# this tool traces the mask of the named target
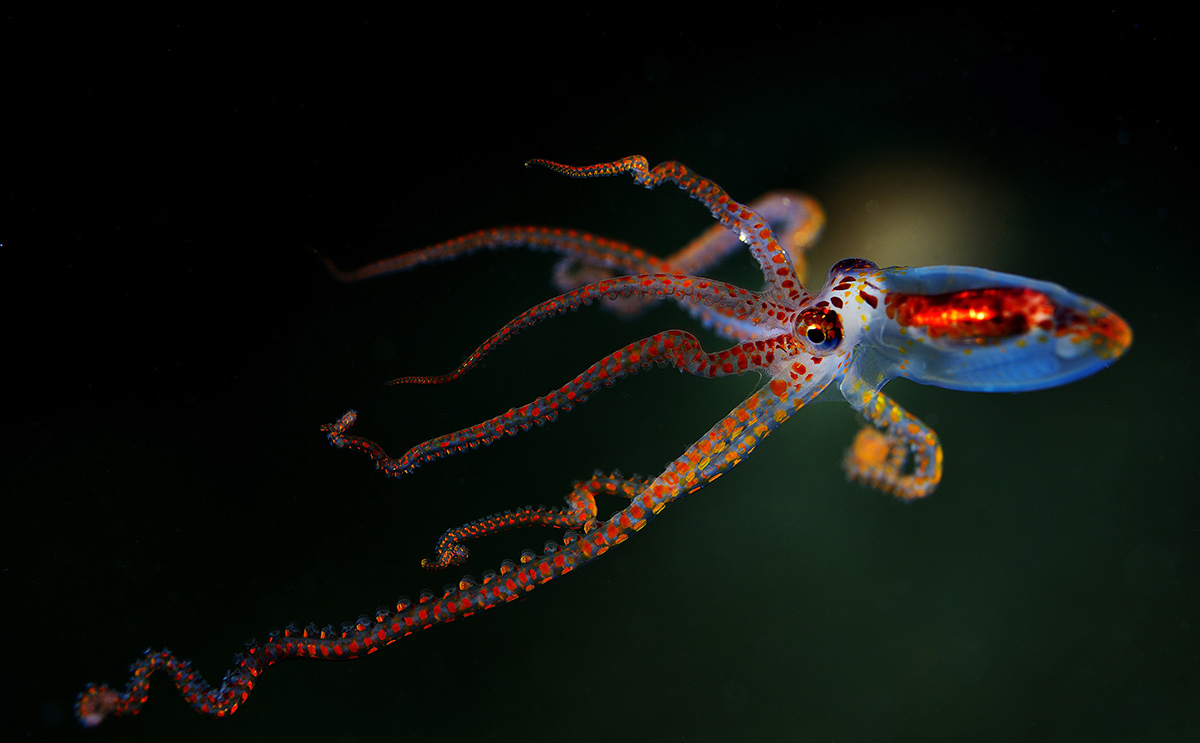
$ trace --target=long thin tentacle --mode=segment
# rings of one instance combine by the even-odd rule
[[[634,274],[670,271],[660,259],[642,249],[617,240],[579,230],[538,226],[507,226],[478,231],[430,246],[391,257],[348,271],[339,268],[325,256],[318,254],[333,276],[342,282],[350,283],[409,270],[428,264],[450,261],[482,250],[515,247],[523,247],[555,253],[593,265],[617,270],[622,273]]]
[[[185,661],[166,650],[148,650],[131,666],[131,678],[123,690],[92,684],[82,692],[76,704],[76,716],[87,726],[96,726],[108,716],[137,714],[148,697],[149,680],[153,673],[165,670],[189,706],[207,716],[222,717],[234,714],[247,699],[261,675],[276,662],[293,658],[324,659],[352,659],[367,656],[406,636],[515,600],[537,587],[588,564],[643,528],[674,499],[699,489],[739,463],[766,436],[829,383],[829,376],[816,383],[797,382],[793,379],[777,379],[741,403],[650,482],[637,482],[630,504],[604,522],[591,521],[592,528],[582,535],[569,530],[562,543],[549,542],[541,556],[527,555],[519,565],[505,561],[498,572],[486,572],[481,583],[467,576],[438,596],[424,591],[416,603],[403,596],[391,607],[381,607],[336,631],[330,626],[320,629],[311,624],[302,629],[292,623],[280,633],[271,633],[262,644],[251,641],[217,687],[209,684]]]
[[[648,188],[653,188],[665,181],[670,181],[706,206],[717,221],[735,234],[747,245],[762,269],[767,286],[777,298],[796,304],[810,296],[801,284],[793,267],[790,253],[781,246],[768,222],[749,207],[734,200],[719,186],[693,172],[683,164],[673,161],[664,162],[650,169],[647,160],[638,154],[615,161],[584,166],[571,166],[544,159],[534,159],[527,162],[526,167],[540,166],[570,177],[585,178],[612,176],[630,172],[635,182]]]
[[[450,261],[484,250],[523,247],[562,255],[566,260],[556,272],[555,283],[562,292],[620,274],[673,273],[699,274],[717,265],[743,245],[736,235],[722,225],[714,225],[675,253],[663,259],[622,241],[574,229],[527,225],[502,227],[480,230],[429,246],[390,257],[350,270],[342,270],[326,256],[317,253],[332,275],[341,282],[350,283],[406,271],[430,264]],[[815,242],[825,223],[824,214],[818,202],[808,195],[789,190],[767,193],[750,203],[749,208],[767,221],[778,235],[780,244],[790,253],[798,278],[804,281],[804,251]],[[602,273],[581,273],[572,267],[581,264]],[[626,305],[637,310],[645,305]]]
[[[662,297],[688,298],[727,311],[733,319],[759,327],[758,335],[786,330],[793,314],[788,308],[772,302],[761,295],[730,284],[680,274],[656,274],[618,277],[587,285],[541,303],[521,314],[505,325],[482,344],[454,372],[433,376],[407,376],[392,380],[388,384],[440,384],[459,378],[477,365],[486,355],[521,331],[556,315],[587,305],[600,298],[633,297],[639,298]]]
[[[346,284],[414,269],[424,265],[452,260],[486,249],[523,247],[557,253],[565,257],[553,271],[553,284],[564,292],[589,284],[611,279],[620,274],[697,273],[724,258],[740,242],[722,226],[716,225],[676,254],[684,265],[694,266],[695,270],[681,271],[672,267],[669,259],[663,260],[627,243],[572,229],[529,226],[502,227],[479,231],[431,246],[385,259],[348,271],[342,270],[328,258],[314,251],[335,278]],[[820,229],[823,219],[814,201],[798,195],[790,199],[785,196],[770,200],[766,206],[782,213],[783,225],[796,240],[805,239],[805,243],[794,242],[789,248],[794,256],[802,256],[804,247]],[[672,296],[707,327],[732,340],[743,340],[751,334],[736,331],[740,326],[727,308],[706,305],[689,295]],[[655,302],[639,301],[643,297],[604,297],[604,306],[622,317],[636,317]],[[782,202],[796,205],[791,213],[779,207]]]
[[[669,365],[697,376],[718,377],[760,370],[795,352],[795,341],[788,333],[757,341],[747,342],[720,352],[705,352],[695,335],[674,329],[635,342],[605,357],[562,387],[529,403],[470,427],[429,440],[412,448],[399,458],[390,457],[382,447],[373,441],[346,433],[356,420],[356,411],[348,411],[339,420],[321,427],[334,446],[364,453],[389,477],[400,477],[410,473],[424,463],[493,442],[506,435],[510,436],[555,420],[560,413],[567,412],[586,401],[591,394],[640,369]]]

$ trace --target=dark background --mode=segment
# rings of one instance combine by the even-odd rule
[[[1194,57],[1180,19],[1136,5],[1055,16],[1025,5],[1004,11],[786,7],[752,4],[553,16],[455,6],[402,13],[91,10],[74,16],[1,18],[5,67],[2,243],[5,381],[0,456],[3,475],[4,739],[360,741],[431,736],[449,739],[699,740],[762,737],[803,740],[1194,740],[1200,732],[1200,511],[1196,494],[1196,153]],[[143,714],[80,733],[70,707],[86,681],[125,682],[125,668],[146,645],[176,650],[216,683],[243,640],[291,620],[337,623],[460,575],[428,575],[418,566],[443,528],[522,503],[554,503],[594,467],[652,474],[754,388],[753,379],[705,381],[660,371],[633,377],[552,426],[388,482],[363,459],[330,449],[316,428],[355,406],[362,431],[395,451],[533,399],[628,340],[694,322],[669,305],[627,324],[595,308],[529,330],[452,388],[382,388],[393,376],[445,372],[508,318],[550,295],[550,257],[510,250],[350,287],[333,283],[306,245],[349,267],[484,227],[521,222],[582,227],[666,254],[709,225],[706,213],[672,187],[647,192],[622,179],[573,181],[521,167],[530,156],[584,164],[634,153],[683,161],[745,201],[773,188],[802,188],[821,198],[831,219],[812,272],[851,254],[890,264],[968,263],[1053,280],[1116,308],[1135,329],[1132,352],[1109,370],[1065,388],[1013,396],[968,394],[895,383],[888,390],[942,435],[946,479],[932,499],[908,506],[844,481],[837,463],[857,424],[845,405],[815,405],[778,431],[745,464],[591,567],[511,607],[406,640],[367,661],[278,665],[234,718],[215,722],[194,715],[160,679]],[[476,574],[552,536],[528,531],[479,544],[466,571]],[[758,288],[754,265],[742,258],[717,275]]]

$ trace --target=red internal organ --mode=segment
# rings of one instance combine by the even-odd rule
[[[978,289],[935,295],[891,294],[886,298],[887,315],[902,326],[923,328],[931,338],[969,339],[976,338],[1001,338],[1023,334],[1036,327],[1050,331],[1054,325],[1055,306],[1045,294],[1026,288],[1004,287]]]

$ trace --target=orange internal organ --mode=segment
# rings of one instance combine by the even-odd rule
[[[959,339],[1008,337],[1022,334],[1034,327],[1052,330],[1056,307],[1047,296],[1032,289],[1013,287],[975,289],[936,295],[891,294],[887,298],[887,315],[902,326],[924,328],[930,337]]]

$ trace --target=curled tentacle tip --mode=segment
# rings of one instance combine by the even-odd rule
[[[120,696],[109,687],[105,685],[89,684],[82,693],[78,696],[75,707],[76,715],[81,725],[88,728],[96,727],[113,712],[120,703]]]
[[[331,276],[341,283],[353,283],[356,279],[354,271],[344,271],[337,266],[334,262],[314,246],[307,245],[306,248],[317,258],[322,262]]]
[[[342,434],[356,423],[357,412],[352,409],[346,412],[336,421],[332,423],[321,425],[320,430],[330,435],[331,439],[336,436]]]

